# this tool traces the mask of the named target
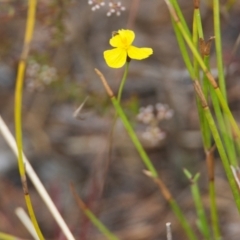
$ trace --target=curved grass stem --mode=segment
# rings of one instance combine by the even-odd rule
[[[23,48],[18,68],[16,83],[15,94],[15,123],[16,139],[18,151],[18,163],[20,175],[23,187],[24,195],[29,215],[33,224],[37,234],[40,240],[43,240],[44,238],[38,225],[33,208],[28,190],[27,184],[27,180],[25,170],[25,165],[23,159],[23,154],[22,131],[22,122],[21,118],[22,112],[22,96],[24,76],[25,71],[26,67],[26,60],[28,55],[33,34],[35,19],[36,8],[37,2],[36,0],[29,0],[28,5],[28,12],[26,28]]]

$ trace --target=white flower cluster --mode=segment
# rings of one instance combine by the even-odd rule
[[[156,126],[157,127],[150,126],[152,127],[148,127],[145,129],[147,130],[142,133],[143,140],[144,139],[150,142],[154,145],[155,145],[161,141],[161,140],[165,139],[166,135],[166,133],[160,129],[160,128]]]
[[[115,2],[112,0],[110,0],[108,5],[109,9],[106,15],[109,17],[110,16],[113,14],[117,14],[115,15],[120,16],[122,11],[125,11],[126,9],[122,4],[120,1],[116,2]],[[99,9],[101,8],[99,7],[105,6],[105,0],[88,0],[88,4],[93,6],[92,7],[91,10],[94,11],[98,10]]]
[[[43,90],[45,85],[49,85],[50,84],[57,79],[57,72],[55,68],[47,65],[41,65],[34,60],[30,60],[28,63],[28,65],[26,71],[26,80],[27,88],[30,90]]]
[[[117,14],[115,15],[120,16],[122,11],[125,11],[126,9],[123,5],[122,7],[122,3],[120,1],[116,3],[112,2],[109,3],[109,11],[107,12],[107,16],[109,17],[113,14]]]
[[[92,6],[91,10],[94,11],[98,10],[98,8],[99,10],[101,6],[105,6],[105,1],[103,0],[88,0],[88,4],[91,5],[92,5]]]
[[[142,138],[146,140],[154,145],[156,145],[166,137],[166,133],[158,126],[161,121],[170,119],[173,115],[173,110],[169,108],[169,106],[165,104],[157,103],[155,106],[149,105],[145,107],[140,108],[140,111],[138,115],[137,114],[137,119],[141,122],[147,125],[148,125],[146,129],[142,134]]]

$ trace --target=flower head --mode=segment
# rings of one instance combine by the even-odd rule
[[[134,32],[130,30],[126,30],[122,29],[122,30],[117,31],[110,40],[110,45],[115,48],[113,49],[104,51],[104,58],[108,66],[114,68],[121,68],[126,62],[128,57],[131,59],[141,60],[146,58],[150,56],[153,52],[154,51],[150,48],[139,48],[132,45],[133,42],[135,37],[135,33]]]

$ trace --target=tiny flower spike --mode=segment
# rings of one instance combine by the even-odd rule
[[[126,62],[128,57],[130,59],[140,60],[144,59],[150,56],[153,52],[154,51],[150,48],[139,48],[132,45],[132,41],[133,42],[135,37],[135,33],[133,31],[129,30],[123,30],[123,29],[116,32],[114,32],[113,36],[110,40],[110,45],[115,48],[113,49],[104,51],[104,58],[108,66],[112,68],[121,68]]]

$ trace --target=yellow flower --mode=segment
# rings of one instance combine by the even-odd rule
[[[131,59],[141,60],[146,58],[150,56],[153,52],[154,51],[150,48],[139,48],[131,45],[135,37],[135,33],[134,32],[130,30],[126,30],[122,29],[123,30],[120,30],[116,33],[114,35],[110,40],[110,45],[115,48],[113,49],[104,51],[104,58],[108,66],[114,68],[121,68],[126,62],[128,57]]]

